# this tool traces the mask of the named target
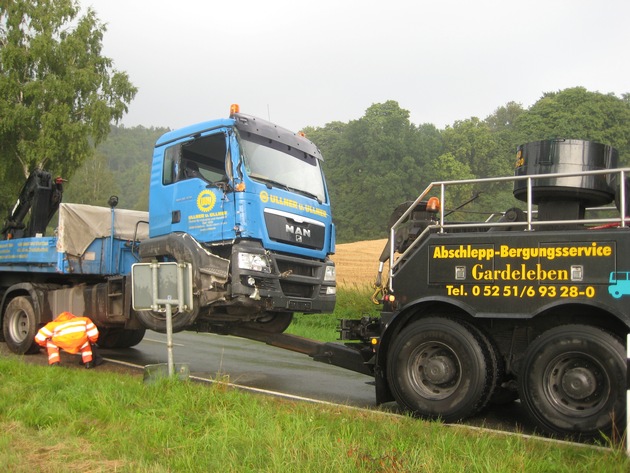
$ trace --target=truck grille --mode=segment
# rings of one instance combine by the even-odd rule
[[[289,271],[291,275],[305,276],[310,277],[317,277],[317,266],[313,266],[302,264],[293,261],[281,260],[277,261],[278,268],[280,273],[285,273]]]
[[[309,285],[300,284],[294,283],[287,281],[281,281],[280,284],[283,292],[285,296],[290,297],[294,297],[313,298],[313,286]]]
[[[293,245],[320,250],[324,247],[326,232],[325,224],[312,219],[304,219],[297,216],[292,217],[291,214],[270,209],[265,209],[265,213],[264,217],[269,236],[272,240]]]

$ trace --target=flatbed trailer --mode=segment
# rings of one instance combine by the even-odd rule
[[[138,262],[138,243],[148,235],[148,216],[146,212],[73,204],[61,203],[59,207],[59,222],[56,235],[50,236],[38,236],[0,240],[0,306],[3,310],[3,332],[5,340],[13,352],[22,353],[39,350],[32,341],[37,329],[44,321],[52,320],[63,311],[89,315],[99,327],[101,332],[99,343],[104,347],[119,348],[133,346],[142,340],[146,329],[134,317],[135,313],[127,309],[131,304],[131,281],[128,274],[132,264]]]

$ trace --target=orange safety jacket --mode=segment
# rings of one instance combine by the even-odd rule
[[[35,337],[35,342],[45,348],[49,339],[53,344],[69,353],[74,354],[78,353],[81,347],[88,341],[94,344],[98,339],[99,333],[97,328],[89,318],[76,316],[68,312],[62,312],[56,319],[50,322],[40,329]]]

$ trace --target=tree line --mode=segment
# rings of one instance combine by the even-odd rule
[[[409,112],[394,101],[374,104],[367,109],[363,117],[346,123],[332,122],[323,127],[305,129],[307,136],[317,144],[325,157],[324,168],[328,183],[339,243],[387,237],[389,216],[398,204],[415,199],[432,181],[508,176],[513,175],[517,147],[528,142],[556,138],[589,140],[611,145],[619,150],[620,166],[630,165],[630,94],[616,95],[589,91],[581,86],[554,92],[544,93],[538,101],[527,109],[514,102],[498,107],[493,114],[483,120],[475,117],[457,121],[441,130],[430,124],[415,125],[409,121]],[[493,186],[486,186],[472,205],[465,207],[472,212],[497,210],[496,202],[509,201],[513,198]],[[451,196],[450,202],[466,202],[480,189],[471,189],[471,194]]]
[[[410,113],[393,100],[371,105],[359,119],[346,122],[332,122],[323,127],[307,127],[304,132],[320,149],[324,157],[324,169],[330,194],[338,243],[386,238],[390,214],[400,203],[415,199],[432,181],[508,176],[513,175],[516,150],[519,145],[532,141],[555,138],[590,140],[611,145],[619,150],[621,167],[630,165],[630,94],[619,97],[577,87],[544,94],[536,103],[527,109],[514,102],[498,107],[493,114],[483,120],[475,117],[457,121],[441,130],[431,124],[414,125],[409,118]],[[67,185],[66,201],[105,205],[110,194],[119,194],[121,207],[147,210],[149,177],[153,144],[167,128],[123,127],[113,126],[109,137],[96,148],[95,154],[80,167]],[[470,199],[475,191],[481,195],[464,209],[473,213],[509,209],[512,195],[503,195],[504,190],[487,186],[483,189],[467,189],[468,193],[450,196],[449,202],[454,206]]]
[[[457,121],[441,130],[431,124],[416,125],[410,122],[409,113],[394,100],[371,105],[359,119],[346,122],[332,122],[322,127],[307,127],[304,132],[322,151],[326,176],[339,243],[385,238],[391,213],[400,203],[415,199],[432,181],[507,176],[513,175],[516,149],[521,144],[542,139],[561,138],[590,140],[612,145],[619,151],[620,166],[630,166],[630,95],[603,94],[578,87],[544,94],[536,103],[527,109],[514,102],[498,107],[493,114],[483,120],[475,117]],[[75,171],[63,176],[68,179],[63,201],[105,206],[110,195],[119,195],[120,207],[147,210],[152,149],[158,137],[170,130],[162,127],[134,127],[112,126],[109,135]],[[502,211],[510,207],[511,195],[502,195],[500,190],[487,187],[481,190],[480,197],[464,208],[474,213],[497,210],[497,202],[505,201]],[[450,203],[464,203],[479,189],[468,189],[470,193],[451,196]]]

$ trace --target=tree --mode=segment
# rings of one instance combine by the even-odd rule
[[[509,102],[504,106],[498,107],[495,112],[484,120],[493,132],[500,132],[511,129],[519,116],[525,111],[520,103],[513,102]]]
[[[519,115],[515,122],[517,135],[521,144],[532,141],[559,138],[590,140],[610,145],[618,149],[622,164],[627,165],[630,161],[630,101],[626,93],[620,99],[614,95],[588,91],[582,87],[575,87],[556,92],[545,93],[528,111]]]
[[[447,126],[443,133],[445,148],[446,152],[451,154],[460,162],[467,165],[474,175],[479,178],[502,176],[509,174],[512,170],[511,165],[513,164],[512,153],[505,155],[489,125],[475,117],[469,119],[455,122],[452,127]]]
[[[102,40],[105,29],[91,8],[81,17],[77,0],[3,0],[0,9],[0,136],[0,158],[3,165],[0,177],[5,191],[0,198],[0,207],[8,208],[26,176],[33,168],[44,167],[57,175],[68,177],[92,154],[94,145],[102,141],[110,131],[110,123],[121,119],[137,91],[126,74],[115,70],[111,59],[102,55]]]
[[[108,197],[112,195],[119,195],[121,189],[108,165],[108,161],[107,156],[98,151],[94,156],[86,161],[76,172],[73,179],[65,186],[64,201],[83,204],[106,206]]]

